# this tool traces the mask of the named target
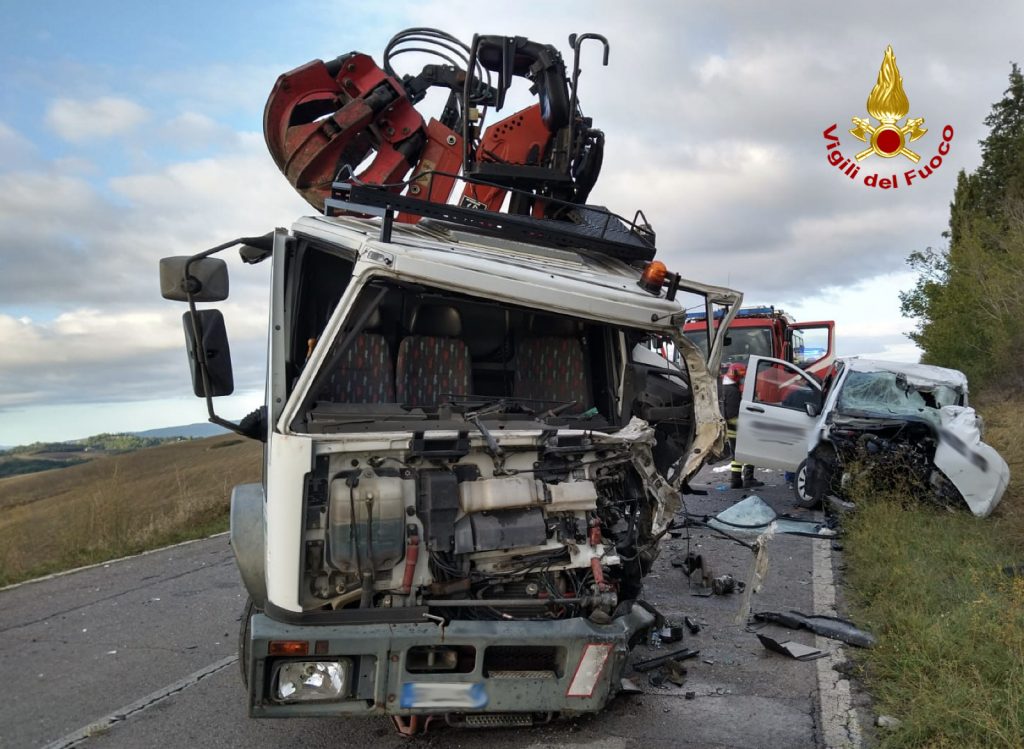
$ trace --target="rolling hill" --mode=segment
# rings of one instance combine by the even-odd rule
[[[150,547],[204,535],[226,528],[231,486],[260,480],[262,445],[230,434],[205,439],[176,441],[120,454],[99,454],[82,463],[59,470],[0,478],[0,585],[56,570],[131,553]]]

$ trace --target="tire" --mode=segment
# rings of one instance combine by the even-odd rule
[[[253,614],[262,613],[262,609],[255,603],[250,595],[246,600],[241,616],[238,644],[238,659],[243,686],[248,690],[248,662],[249,642],[251,630],[251,621]]]
[[[807,461],[805,460],[800,463],[795,474],[793,485],[795,504],[800,507],[808,509],[815,509],[820,502],[807,492]]]

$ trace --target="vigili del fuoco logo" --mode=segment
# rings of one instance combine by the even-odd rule
[[[861,163],[873,156],[889,159],[903,157],[918,166],[904,170],[906,163],[899,159],[897,170],[885,174],[874,171],[863,175],[862,182],[867,187],[889,190],[912,185],[931,176],[943,163],[943,159],[949,152],[954,133],[952,126],[947,124],[943,127],[940,141],[933,156],[922,165],[920,155],[909,146],[928,134],[923,117],[908,117],[910,106],[891,45],[886,49],[876,82],[867,99],[868,118],[854,116],[852,120],[854,127],[848,132],[868,147],[855,154],[852,159],[842,153],[837,124],[833,124],[823,131],[826,144],[828,162],[852,180],[860,180]]]

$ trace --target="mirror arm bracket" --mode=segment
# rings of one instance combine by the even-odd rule
[[[194,296],[201,288],[198,280],[188,273],[192,263],[239,244],[253,244],[264,238],[241,237],[188,257],[184,268],[185,286],[193,335],[196,342],[196,356],[199,367],[208,414],[208,421],[245,437],[254,437],[251,433],[235,423],[218,416],[215,411],[212,397],[207,353],[200,334],[196,304]]]

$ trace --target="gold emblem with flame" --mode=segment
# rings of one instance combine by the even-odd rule
[[[910,107],[891,45],[886,50],[875,84],[867,100],[868,114],[880,123],[876,128],[869,120],[857,117],[851,118],[855,127],[848,131],[861,141],[869,143],[869,148],[855,155],[856,160],[860,161],[872,154],[888,159],[902,154],[916,164],[921,157],[907,147],[907,143],[915,141],[926,133],[927,129],[923,128],[924,118],[910,118],[901,126],[896,123],[907,116]]]

